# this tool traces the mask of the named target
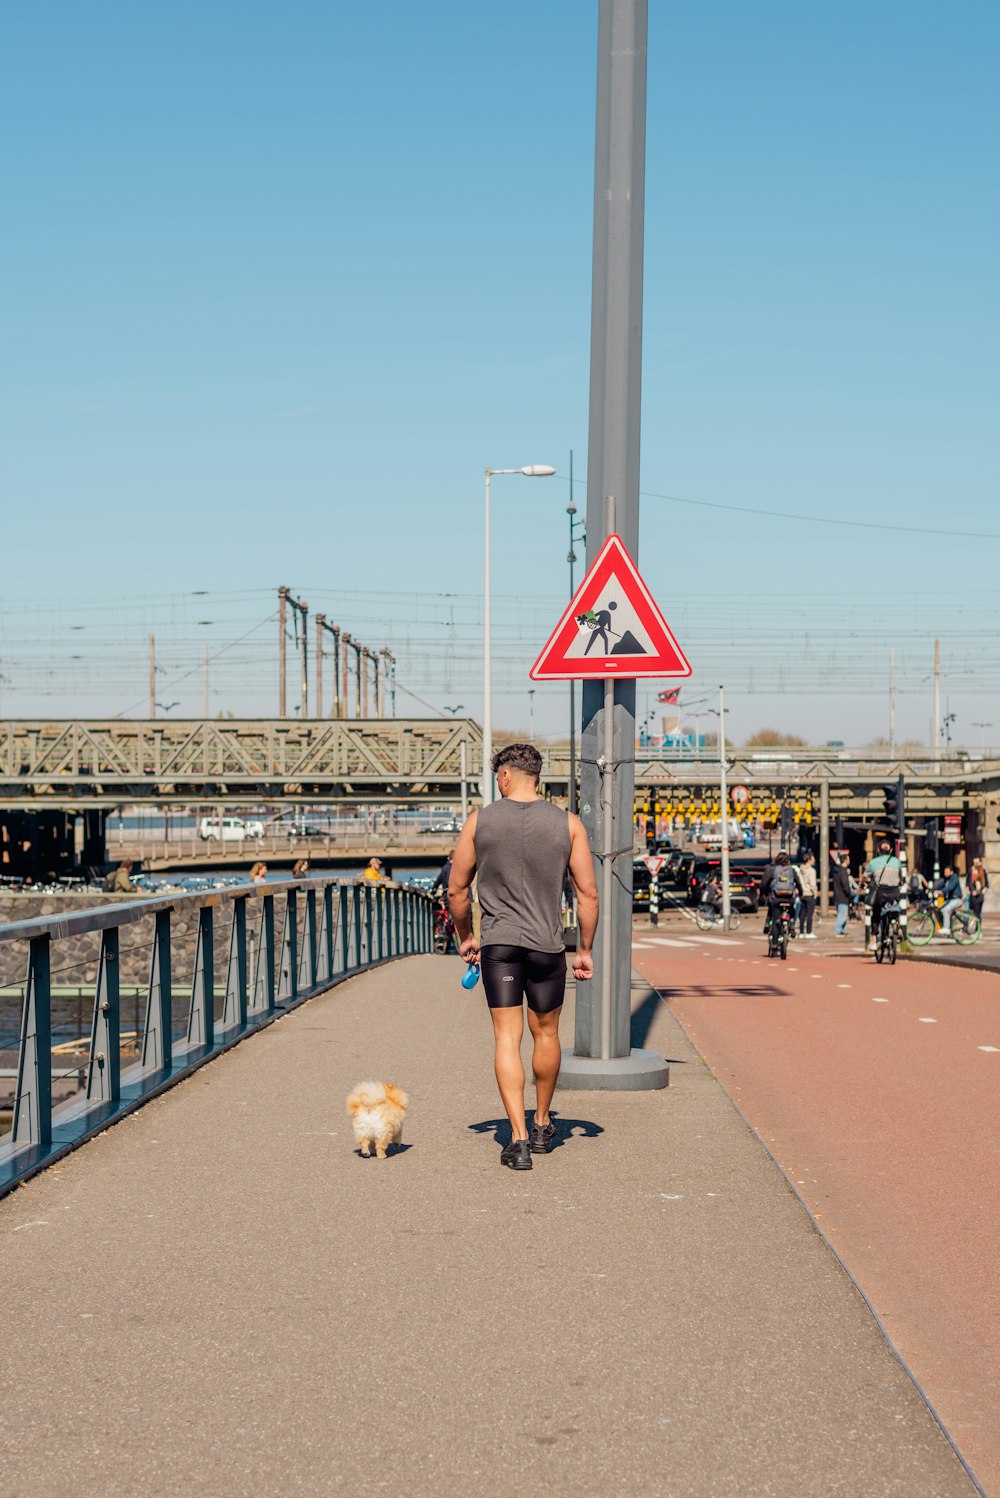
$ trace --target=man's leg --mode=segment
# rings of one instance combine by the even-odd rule
[[[490,1008],[494,1028],[495,1042],[495,1071],[500,1094],[511,1125],[513,1140],[526,1140],[528,1136],[525,1119],[524,1098],[525,1076],[520,1053],[520,1048],[523,1031],[523,1007]]]
[[[835,935],[845,935],[847,930],[849,908],[846,903],[838,903],[836,907],[836,912]]]
[[[945,903],[941,910],[942,928],[942,934],[950,936],[952,912],[961,904],[961,898],[953,898]]]
[[[561,1062],[561,1048],[558,1029],[562,1006],[543,1015],[528,1009],[528,1025],[534,1041],[532,1065],[536,1089],[536,1105],[533,1121],[537,1127],[549,1123],[549,1109],[557,1081]]]

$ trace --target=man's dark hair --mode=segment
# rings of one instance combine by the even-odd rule
[[[783,866],[790,864],[790,858],[787,852],[781,851],[776,855],[775,864]]]
[[[501,768],[507,768],[524,773],[538,780],[542,769],[542,757],[536,747],[527,743],[514,743],[506,746],[494,754],[492,761],[493,773],[497,774]]]
[[[884,840],[879,843],[879,854],[891,854],[891,844]]]

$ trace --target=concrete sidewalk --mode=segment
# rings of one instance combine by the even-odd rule
[[[522,1175],[498,1166],[500,1127],[483,996],[460,989],[457,958],[419,957],[353,979],[256,1036],[0,1203],[6,1343],[1,1495],[272,1495],[363,1492],[414,1495],[666,1495],[677,1498],[830,1495],[948,1498],[975,1490],[860,1298],[770,1160],[654,994],[636,989],[636,1031],[671,1058],[671,1088],[654,1094],[558,1094],[561,1146]],[[355,1156],[342,1102],[352,1083],[369,1076],[398,1080],[412,1095],[404,1152],[383,1163]]]

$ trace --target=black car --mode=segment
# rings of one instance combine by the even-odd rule
[[[681,854],[674,867],[671,881],[675,888],[686,890],[687,888],[691,871],[698,860],[695,854],[688,852]]]
[[[753,913],[758,909],[760,896],[758,879],[755,873],[749,869],[733,865],[730,869],[729,882],[731,908],[736,911]],[[721,872],[721,859],[697,859],[689,877],[687,891],[687,902],[690,906],[700,904],[705,886],[711,878],[718,878]]]

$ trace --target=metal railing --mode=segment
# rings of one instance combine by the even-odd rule
[[[433,949],[433,904],[425,893],[401,885],[311,878],[272,885],[242,885],[226,891],[132,901],[63,915],[40,917],[0,926],[0,944],[20,942],[27,946],[11,1135],[0,1147],[0,1196],[294,1006],[329,990],[343,979],[394,958]],[[98,938],[89,1043],[82,1065],[86,1095],[53,1108],[53,975],[53,949],[86,937]],[[122,957],[149,963],[142,1033],[133,1037],[138,1063],[122,1068]],[[191,981],[183,994],[182,1036],[174,1038],[177,991],[172,974],[190,959]],[[152,923],[148,944],[122,946],[121,931],[144,921]],[[181,920],[185,920],[192,954],[178,952]],[[215,952],[219,936],[228,936],[228,950]]]

